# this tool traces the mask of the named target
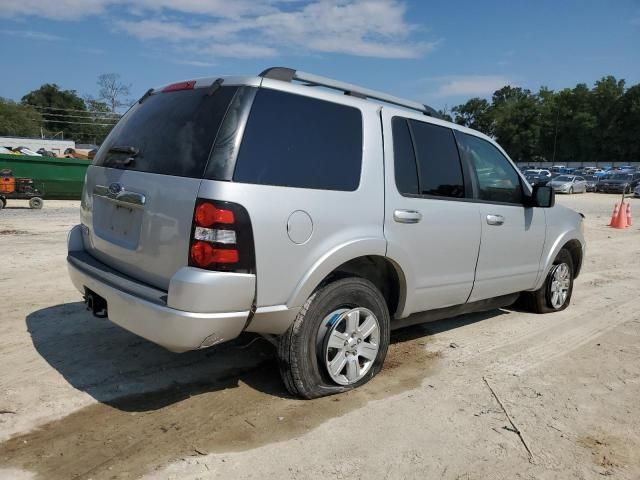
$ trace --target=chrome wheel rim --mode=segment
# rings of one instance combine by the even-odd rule
[[[565,303],[568,297],[569,293],[571,279],[570,276],[570,269],[567,263],[561,263],[555,267],[551,275],[550,294],[550,300],[551,306],[555,309],[561,308]]]
[[[350,385],[356,383],[365,377],[375,362],[379,350],[380,338],[380,328],[378,319],[371,311],[365,308],[360,307],[351,309],[339,309],[329,314],[322,323],[320,333],[322,337],[322,350],[325,369],[332,380],[340,385]]]

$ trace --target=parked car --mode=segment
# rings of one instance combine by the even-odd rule
[[[545,186],[550,181],[548,176],[542,175],[531,174],[529,175],[525,175],[526,180],[528,181],[531,186]]]
[[[640,198],[640,183],[639,185],[635,187],[634,191],[633,191],[635,199],[636,198]]]
[[[545,169],[529,169],[524,172],[524,176],[530,175],[534,175],[542,177],[551,178],[551,174],[552,175],[550,171]]]
[[[587,191],[586,182],[584,178],[580,176],[568,175],[559,175],[551,180],[547,185],[553,188],[554,191],[561,193],[566,193],[570,194],[577,193],[584,193]]]
[[[631,193],[640,182],[640,173],[614,173],[609,176],[601,180],[598,185],[598,191],[606,193]]]
[[[255,77],[212,78],[181,82],[148,92],[119,120],[88,169],[80,213],[81,221],[68,236],[68,266],[71,279],[92,312],[175,352],[199,349],[229,341],[245,331],[267,335],[278,344],[279,368],[288,391],[309,399],[359,387],[380,371],[388,349],[391,329],[469,312],[506,306],[521,298],[526,308],[539,313],[560,311],[569,305],[574,281],[582,267],[584,244],[582,215],[554,203],[553,190],[545,186],[532,188],[499,145],[485,134],[433,117],[433,110],[424,105],[323,77],[285,68],[272,68]]]
[[[586,184],[586,191],[589,192],[596,192],[599,179],[596,175],[585,175],[584,177]]]

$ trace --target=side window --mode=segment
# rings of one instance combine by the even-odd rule
[[[392,122],[395,180],[398,191],[402,194],[419,194],[418,177],[416,166],[416,161],[407,119],[400,117],[393,117]]]
[[[260,89],[257,93],[248,119],[235,168],[233,180],[237,182],[316,189],[351,191],[357,190],[360,182],[363,145],[362,118],[359,110],[348,106],[270,89]]]
[[[479,199],[495,202],[521,204],[523,200],[522,188],[519,177],[511,164],[503,154],[489,142],[469,134],[458,132],[457,136],[460,152],[469,162],[475,171],[477,177],[479,190]]]
[[[453,133],[450,129],[427,123],[408,119],[401,117],[392,117],[392,129],[394,149],[395,182],[399,192],[403,194],[412,194],[459,198],[465,197],[465,193],[462,169]]]
[[[460,198],[465,197],[465,192],[462,168],[452,129],[409,119],[409,123],[413,138],[417,162],[420,194],[427,195]]]

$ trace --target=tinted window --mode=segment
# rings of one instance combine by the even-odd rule
[[[148,97],[140,104],[135,105],[120,121],[106,139],[95,158],[94,164],[108,167],[179,176],[186,176],[200,178],[203,174],[213,142],[228,105],[236,91],[236,87],[222,87],[212,95],[208,95],[208,89],[203,88],[154,94]],[[133,155],[124,151],[116,151],[115,147],[133,147],[137,152],[129,163],[125,161]]]
[[[458,132],[457,136],[460,152],[474,168],[477,177],[479,190],[478,195],[480,200],[509,203],[522,203],[523,196],[520,178],[511,164],[503,154],[489,142],[475,136]]]
[[[233,181],[241,182],[307,188],[352,191],[357,189],[360,180],[362,157],[362,120],[360,111],[356,108],[274,90],[260,89],[256,95],[246,127],[236,164]]]
[[[461,164],[452,130],[448,128],[413,120],[408,120],[414,141],[417,161],[420,193],[424,195],[431,195],[460,198],[465,196],[463,176]]]
[[[395,181],[399,192],[405,194],[418,194],[419,190],[415,156],[407,120],[400,117],[394,117],[392,120],[392,127],[394,154]]]

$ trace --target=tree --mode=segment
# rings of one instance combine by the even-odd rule
[[[128,105],[131,102],[127,98],[130,94],[130,90],[131,86],[125,84],[120,81],[120,75],[113,73],[106,73],[98,76],[97,84],[99,85],[98,99],[106,103],[114,113],[121,107]]]
[[[493,122],[493,133],[497,140],[514,160],[521,161],[534,160],[539,154],[540,124],[540,107],[538,97],[532,94],[529,90],[518,87],[505,86],[492,95],[491,115]]]
[[[0,97],[0,135],[15,136],[40,136],[40,127],[42,122],[42,118],[39,112],[30,106],[17,104],[18,103]]]
[[[491,136],[493,128],[489,101],[482,99],[476,97],[469,100],[464,104],[452,108],[455,123],[478,130]]]
[[[640,120],[640,83],[628,89],[616,102],[612,109],[614,110],[611,131],[613,148],[617,156],[617,160],[624,161],[636,161],[640,160],[640,136],[639,132]]]
[[[55,84],[44,84],[39,89],[31,91],[22,98],[23,105],[29,105],[41,112],[43,119],[42,126],[52,134],[63,132],[64,136],[76,139],[81,138],[84,133],[87,121],[85,113],[87,110],[83,99],[77,94],[75,90],[61,90],[59,86]]]

